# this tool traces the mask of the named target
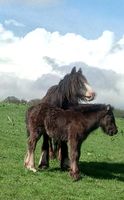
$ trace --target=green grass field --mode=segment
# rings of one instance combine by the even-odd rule
[[[100,129],[90,135],[88,139],[83,143],[82,147],[82,151],[80,161],[80,167],[82,175],[82,179],[77,182],[73,182],[69,176],[68,172],[61,172],[59,166],[59,162],[56,160],[52,160],[50,163],[50,168],[44,171],[35,173],[26,170],[23,166],[23,162],[26,150],[26,142],[25,117],[25,110],[28,108],[24,105],[0,104],[0,200],[46,200],[115,200],[124,200],[124,119],[117,119],[117,124],[119,128],[119,132],[117,136],[111,137],[102,133]],[[38,163],[38,159],[40,154],[40,147],[42,141],[39,141],[36,151],[36,163]]]

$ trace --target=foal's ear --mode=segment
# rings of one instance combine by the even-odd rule
[[[109,104],[108,103],[106,110],[108,111],[112,109],[111,105]]]
[[[76,67],[75,65],[72,69],[71,74],[77,73],[76,72]]]

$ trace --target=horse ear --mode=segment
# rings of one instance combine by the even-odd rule
[[[82,70],[83,69],[79,68],[78,73],[82,74]]]
[[[72,74],[76,73],[76,69],[75,65],[72,69],[71,74]]]

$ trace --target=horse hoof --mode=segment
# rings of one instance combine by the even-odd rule
[[[68,158],[67,158],[64,160],[65,161],[61,163],[61,170],[66,171],[64,170],[69,170],[70,166],[70,162]]]
[[[67,165],[62,165],[61,168],[62,171],[68,171],[69,170],[69,166]]]
[[[56,155],[52,152],[50,150],[49,155],[50,159],[52,160],[56,158]]]

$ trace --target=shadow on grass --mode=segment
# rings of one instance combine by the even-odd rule
[[[80,165],[79,163],[81,173],[83,173],[83,174],[94,178],[101,179],[114,179],[124,182],[124,164],[122,163],[114,163],[98,162],[80,162]]]
[[[105,179],[109,180],[116,179],[116,180],[124,182],[124,164],[122,163],[114,163],[98,162],[80,162],[79,165],[80,170],[81,174],[83,174],[90,177],[98,179]],[[54,168],[48,168],[47,170],[50,172],[60,171],[61,173],[61,169],[58,167]]]

